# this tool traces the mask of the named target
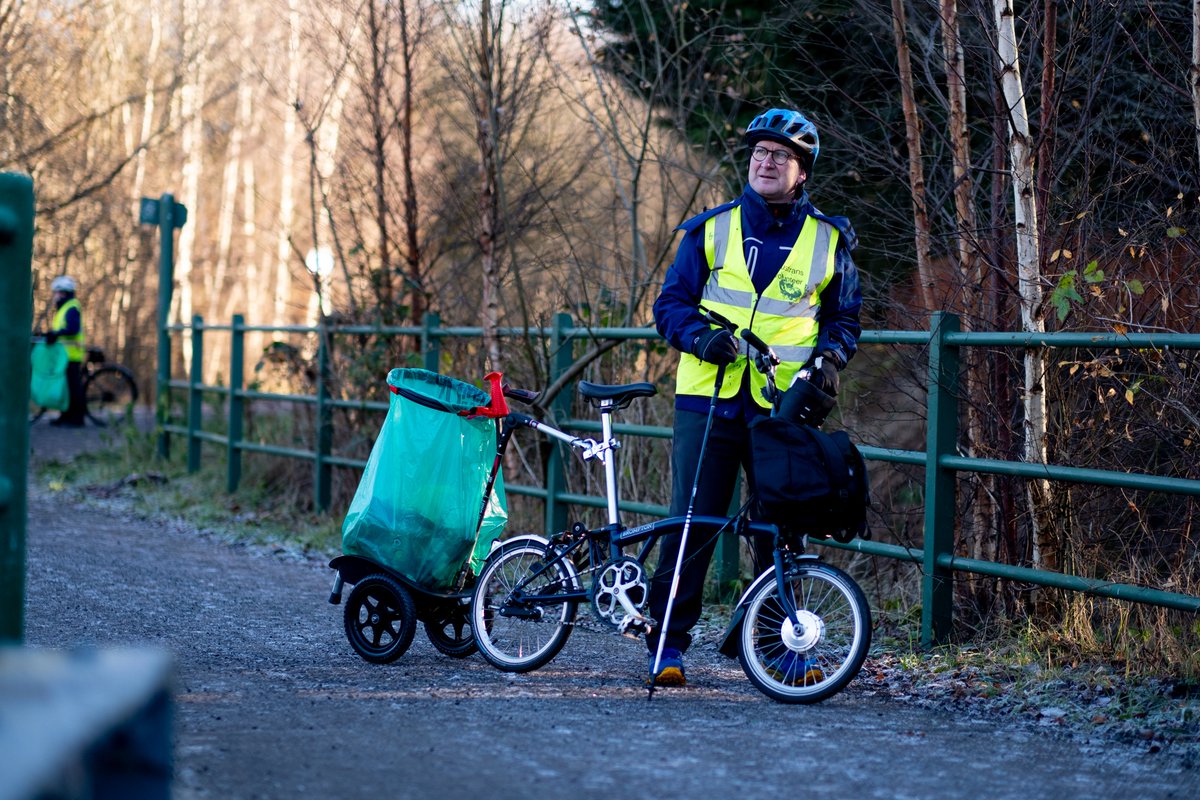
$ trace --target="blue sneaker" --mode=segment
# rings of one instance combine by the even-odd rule
[[[763,665],[772,678],[783,684],[791,686],[813,686],[825,680],[825,675],[815,662],[808,659],[796,652],[786,649],[782,654],[768,659],[764,659]]]
[[[659,664],[659,669],[657,673],[653,673],[655,654],[652,650],[648,655],[648,670],[653,677],[654,684],[658,686],[665,686],[682,687],[686,685],[686,679],[683,665],[682,652],[674,648],[664,647]],[[650,682],[648,678],[647,682],[648,686]]]

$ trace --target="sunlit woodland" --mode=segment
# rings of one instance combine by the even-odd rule
[[[547,388],[553,354],[539,331],[561,312],[597,333],[574,344],[575,378],[659,383],[662,401],[631,409],[625,421],[669,425],[675,356],[661,343],[606,340],[601,328],[652,325],[650,306],[674,253],[679,222],[740,192],[748,160],[740,137],[755,112],[774,105],[800,108],[818,124],[822,148],[808,187],[817,207],[855,223],[868,329],[928,330],[932,312],[950,311],[973,331],[1198,332],[1196,265],[1200,149],[1200,0],[845,0],[652,3],[615,0],[0,0],[0,169],[32,174],[36,190],[35,319],[44,322],[51,278],[66,273],[79,280],[91,338],[152,386],[158,291],[158,230],[138,222],[138,200],[170,193],[189,210],[176,242],[171,322],[225,325],[238,313],[251,325],[419,325],[432,313],[445,325],[482,328],[482,338],[444,343],[442,371],[471,382],[496,367],[533,390]],[[963,353],[959,451],[967,455],[1200,478],[1197,360],[1194,351],[973,348]],[[1186,497],[959,473],[957,542],[964,555],[1200,594],[1196,501]],[[919,347],[865,346],[846,374],[838,422],[868,445],[923,450],[925,354]],[[1134,640],[1170,662],[1186,658],[1200,635],[1163,611],[1116,609],[1097,599],[1065,598],[1057,610],[1081,646],[1121,650]],[[417,337],[357,336],[336,347],[336,396],[378,398],[389,367],[419,364]],[[923,469],[873,464],[875,539],[920,546]],[[312,392],[313,336],[256,331],[248,337],[247,375],[285,391]],[[962,576],[957,590],[969,624],[1029,614],[1030,588]],[[650,442],[626,448],[625,496],[664,503],[666,449]],[[899,609],[917,604],[914,567],[840,556]],[[379,418],[347,411],[338,415],[336,449],[362,457]],[[205,381],[228,379],[229,341],[213,334],[205,341]],[[533,446],[507,468],[536,484],[543,453]],[[175,337],[177,371],[188,367],[187,335]],[[569,481],[586,491],[597,478],[578,468]],[[356,476],[343,470],[338,498],[345,503]],[[311,480],[301,464],[280,486]]]

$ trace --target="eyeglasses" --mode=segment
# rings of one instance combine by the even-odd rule
[[[751,154],[752,158],[756,161],[761,162],[765,161],[769,156],[775,165],[779,166],[783,166],[790,160],[799,158],[794,154],[782,149],[772,150],[761,146],[757,146],[752,149]]]

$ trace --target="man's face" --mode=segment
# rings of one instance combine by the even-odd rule
[[[769,203],[791,202],[794,198],[794,190],[798,183],[806,178],[806,173],[800,162],[791,149],[779,143],[765,140],[753,145],[749,168],[749,185]],[[783,164],[776,164],[775,160],[782,157],[774,153],[781,153],[789,157]],[[762,155],[762,161],[758,160],[758,155]]]

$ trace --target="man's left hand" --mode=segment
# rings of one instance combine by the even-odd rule
[[[827,352],[823,352],[810,363],[811,375],[810,380],[815,386],[831,396],[837,396],[839,385],[838,371],[835,358]]]

